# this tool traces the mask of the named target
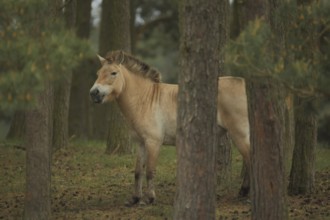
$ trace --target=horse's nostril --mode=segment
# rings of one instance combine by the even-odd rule
[[[95,89],[91,91],[90,94],[91,96],[95,96],[99,94],[99,90],[97,89]]]

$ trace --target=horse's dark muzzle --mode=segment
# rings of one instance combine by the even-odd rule
[[[101,103],[103,99],[103,97],[100,93],[98,89],[95,89],[90,91],[90,96],[93,102],[96,103]]]

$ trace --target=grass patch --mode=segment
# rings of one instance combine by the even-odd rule
[[[328,146],[327,148],[320,146],[319,145],[316,149],[316,158],[315,166],[317,171],[325,170],[328,169],[329,171],[330,167],[330,149]]]
[[[121,156],[105,154],[105,143],[97,141],[74,141],[67,147],[60,150],[53,155],[52,178],[52,210],[54,219],[173,219],[173,203],[175,195],[176,169],[176,160],[175,147],[169,146],[162,146],[160,154],[155,182],[157,197],[157,201],[155,205],[139,206],[128,208],[123,204],[131,195],[133,189],[135,154]],[[25,179],[25,151],[11,145],[1,144],[0,149],[0,219],[18,219],[22,216],[24,201]],[[307,213],[309,218],[315,218],[329,216],[330,203],[328,199],[330,195],[330,183],[328,179],[330,172],[330,149],[318,147],[316,153],[316,179],[317,193],[310,196],[309,204],[304,204],[306,197],[290,198],[290,206],[294,206],[290,215],[294,219],[305,219]],[[243,200],[238,200],[237,195],[241,181],[240,175],[242,160],[237,150],[233,147],[232,164],[232,183],[225,191],[217,190],[217,217],[224,219],[250,219],[250,204]]]

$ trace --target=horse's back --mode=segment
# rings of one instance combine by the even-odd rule
[[[235,77],[231,77],[220,77],[218,83],[219,87],[218,100],[218,124],[226,129],[232,134],[245,137],[249,134],[247,108],[247,101],[245,89],[245,82],[243,78]],[[175,144],[177,111],[177,104],[178,86],[170,84],[161,84],[160,95],[161,99],[159,107],[155,114],[156,118],[161,117],[162,131],[164,140],[164,144]]]

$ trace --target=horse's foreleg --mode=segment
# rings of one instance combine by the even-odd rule
[[[143,171],[145,167],[145,149],[143,145],[141,144],[139,144],[137,151],[137,155],[135,168],[134,179],[134,193],[131,201],[129,201],[127,205],[133,205],[137,203],[141,200],[142,196],[142,191],[143,175]]]
[[[147,154],[146,169],[147,189],[147,194],[149,202],[149,203],[153,203],[156,197],[155,192],[154,186],[154,182],[153,180],[155,175],[156,169],[156,165],[159,153],[160,147],[160,143],[150,142],[148,143],[147,141],[146,146]]]

